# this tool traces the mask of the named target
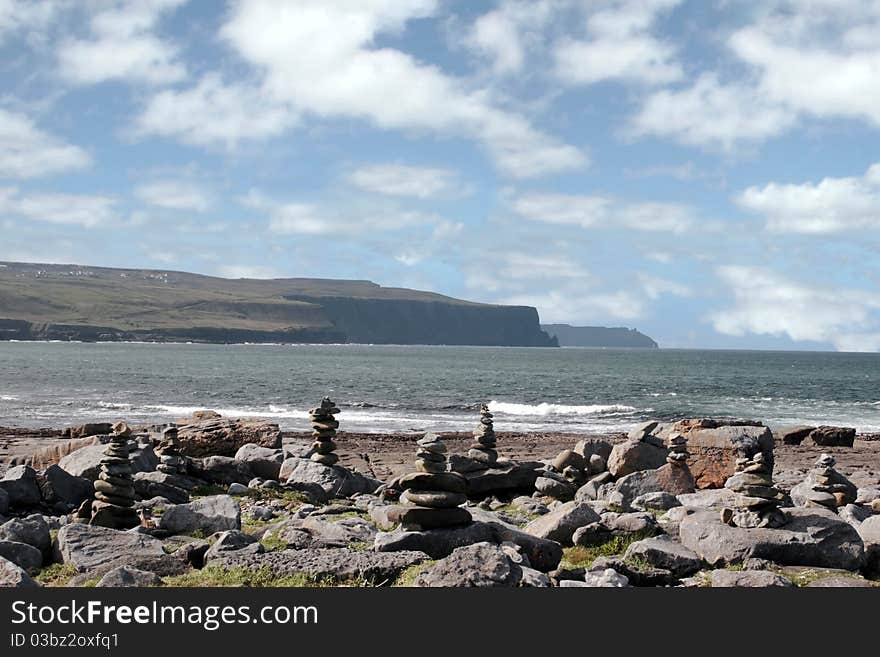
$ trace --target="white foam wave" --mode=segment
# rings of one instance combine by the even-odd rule
[[[17,401],[18,397],[17,396],[9,395],[0,395],[0,401]]]
[[[627,414],[636,412],[636,408],[631,406],[615,404],[609,405],[567,405],[544,403],[533,405],[493,401],[489,402],[489,407],[492,412],[506,415],[525,416],[539,416],[543,417],[554,415],[590,416]]]
[[[276,418],[309,419],[308,412],[295,409],[288,409],[272,405],[264,409],[253,409],[225,408],[210,406],[182,406],[154,405],[143,408],[158,410],[179,417],[191,416],[194,412],[209,410],[214,411],[225,417],[234,418]]]

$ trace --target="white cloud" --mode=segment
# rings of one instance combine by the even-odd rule
[[[401,32],[408,20],[430,16],[438,8],[435,0],[367,0],[329,3],[317,0],[242,0],[235,5],[220,34],[231,47],[264,76],[259,86],[252,88],[257,100],[247,103],[234,100],[251,89],[227,86],[215,81],[211,93],[224,99],[224,111],[218,112],[212,103],[202,101],[193,91],[167,92],[150,105],[137,124],[142,132],[185,137],[192,130],[200,134],[187,138],[191,143],[230,142],[221,130],[200,131],[198,125],[215,123],[214,116],[224,117],[232,107],[265,105],[272,109],[271,129],[255,133],[241,128],[233,133],[241,137],[274,135],[285,122],[274,113],[308,114],[321,118],[360,118],[380,128],[467,136],[483,143],[499,167],[514,177],[526,177],[584,166],[587,158],[581,151],[534,128],[524,116],[499,108],[484,90],[469,90],[466,83],[397,49],[373,47],[377,36]],[[175,109],[182,98],[190,101],[186,113]],[[233,115],[249,118],[248,113],[235,111]],[[156,103],[166,106],[163,112],[157,110]]]
[[[597,9],[589,14],[586,21],[586,39],[565,37],[556,44],[554,51],[556,77],[569,84],[590,84],[606,80],[617,79],[651,85],[666,84],[680,79],[684,75],[680,65],[676,60],[676,47],[650,34],[657,19],[680,4],[682,0],[617,0],[613,2],[600,2]]]
[[[515,73],[523,69],[528,49],[536,46],[543,40],[541,30],[556,8],[567,3],[553,2],[545,0],[506,0],[499,3],[497,8],[479,17],[472,25],[465,38],[465,43],[470,49],[491,60],[494,73],[500,75]]]
[[[543,323],[574,322],[578,323],[585,322],[590,323],[599,321],[636,319],[644,316],[645,308],[642,299],[632,292],[624,291],[591,294],[585,293],[575,294],[566,290],[549,290],[549,291],[503,297],[499,302],[504,304],[536,306]]]
[[[350,177],[351,182],[361,189],[384,195],[428,199],[446,197],[457,194],[460,190],[456,172],[449,169],[411,166],[395,164],[377,164],[362,167],[354,171]]]
[[[61,3],[53,0],[0,0],[0,45],[4,38],[12,34],[29,36],[46,28],[61,8]]]
[[[880,164],[874,164],[862,177],[825,178],[818,183],[790,184],[770,183],[762,187],[749,187],[735,199],[740,206],[765,216],[767,220],[766,229],[776,232],[812,234],[827,234],[855,230],[880,228]]]
[[[732,307],[715,313],[710,319],[715,329],[725,335],[740,336],[751,334],[786,336],[795,341],[812,341],[830,343],[840,350],[876,351],[880,343],[880,320],[876,313],[880,306],[880,294],[870,291],[837,287],[826,287],[796,282],[764,268],[743,266],[718,267],[717,274],[730,289],[735,303]]]
[[[65,171],[80,169],[90,165],[91,159],[87,152],[76,146],[64,143],[55,137],[41,130],[26,116],[0,108],[0,177],[27,178],[49,175]]]
[[[233,264],[218,266],[216,270],[218,276],[231,279],[274,279],[283,278],[278,269],[261,265],[254,265]]]
[[[655,276],[639,273],[637,277],[646,296],[651,300],[656,300],[665,295],[669,295],[681,297],[689,297],[693,294],[691,288],[671,280]]]
[[[115,200],[105,196],[50,193],[23,195],[15,188],[0,188],[0,213],[32,220],[58,224],[75,225],[87,228],[92,228],[113,223],[117,218],[114,210]]]
[[[699,146],[708,145],[730,150],[740,141],[758,141],[778,135],[791,127],[797,121],[795,113],[766,99],[755,89],[748,84],[736,83],[722,84],[714,73],[704,73],[690,86],[680,90],[660,90],[650,95],[630,124],[635,135],[649,135],[672,138],[684,144]]]
[[[209,194],[199,186],[189,182],[172,180],[162,180],[148,183],[138,186],[135,190],[135,195],[141,200],[153,206],[171,209],[188,210],[199,212],[205,212],[211,207],[211,200]]]
[[[173,137],[189,144],[204,146],[220,144],[230,149],[244,139],[257,139],[278,136],[297,122],[297,116],[290,108],[266,98],[258,88],[242,84],[227,84],[215,73],[205,75],[194,87],[182,90],[167,89],[153,96],[136,122],[136,128],[139,133]]]
[[[75,84],[94,84],[110,80],[121,79],[152,84],[164,84],[180,81],[186,77],[186,70],[180,59],[178,49],[175,45],[158,37],[154,32],[161,17],[183,4],[188,0],[113,0],[108,7],[92,15],[90,21],[91,39],[66,39],[58,46],[58,62],[61,75]]]
[[[672,203],[650,202],[629,202],[601,196],[588,196],[557,194],[526,194],[513,199],[512,209],[521,216],[534,221],[546,223],[605,229],[625,228],[644,231],[681,232],[695,225],[695,218],[691,209],[686,206]]]

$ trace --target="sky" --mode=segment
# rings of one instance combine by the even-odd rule
[[[636,327],[667,347],[880,351],[880,0],[229,0],[0,0],[0,260],[182,270],[232,278],[310,277],[368,279],[383,285],[424,289],[475,301],[536,306],[543,322]]]

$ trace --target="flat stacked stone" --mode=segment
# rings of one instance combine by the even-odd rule
[[[160,458],[160,462],[157,466],[157,470],[167,475],[186,474],[186,459],[179,452],[179,447],[178,430],[176,426],[172,426],[163,430],[162,438],[157,447],[157,451]]]
[[[473,431],[474,441],[468,452],[468,457],[490,466],[496,464],[498,455],[496,448],[496,436],[494,430],[493,419],[493,415],[486,404],[481,404],[480,413],[481,416],[479,426]]]
[[[101,461],[101,471],[95,483],[95,500],[92,504],[90,524],[117,529],[129,529],[139,525],[140,521],[133,507],[135,498],[132,476],[132,468],[128,457],[131,450],[130,442],[131,430],[125,423],[119,423],[113,426],[113,435]]]
[[[312,461],[329,466],[335,465],[339,461],[339,457],[334,453],[337,446],[334,440],[339,423],[333,416],[340,411],[328,397],[323,397],[320,406],[309,410],[313,431],[314,441],[312,445],[313,454],[311,456]]]
[[[852,491],[855,487],[835,470],[836,461],[830,454],[822,453],[810,471],[806,480],[808,484],[807,490],[799,491],[805,500],[807,506],[824,507],[836,512],[837,508],[853,501]],[[794,497],[794,490],[791,495]]]
[[[403,505],[392,507],[388,512],[388,517],[391,522],[399,522],[404,530],[420,530],[463,525],[470,523],[472,519],[471,514],[460,506],[466,502],[467,480],[460,474],[447,471],[446,455],[447,447],[436,434],[428,434],[418,441],[415,464],[417,472],[407,474],[397,479],[396,486],[403,490],[400,499]]]
[[[687,450],[687,441],[686,437],[679,433],[674,433],[667,438],[666,445],[669,450],[666,460],[669,464],[682,467],[687,465],[687,460],[690,455]]]
[[[771,470],[762,451],[758,451],[752,455],[739,451],[735,464],[735,474],[725,481],[725,487],[737,493],[733,508],[724,508],[721,513],[722,521],[729,525],[745,528],[777,528],[783,526],[788,520],[779,507],[783,497],[773,483]]]

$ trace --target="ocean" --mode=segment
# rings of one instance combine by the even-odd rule
[[[328,394],[340,405],[341,430],[372,432],[471,430],[481,401],[489,402],[499,431],[556,431],[589,432],[624,431],[645,420],[713,416],[760,419],[772,427],[803,423],[853,426],[862,432],[880,432],[880,354],[747,351],[499,348],[347,345],[235,345],[0,342],[0,425],[19,427],[60,427],[87,421],[163,422],[186,416],[198,409],[211,409],[228,416],[271,418],[287,430],[308,430],[307,410]]]

